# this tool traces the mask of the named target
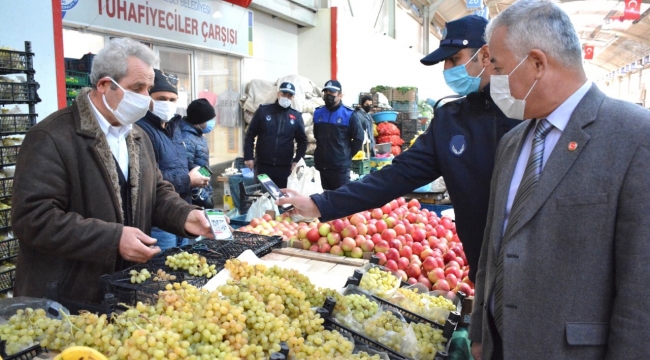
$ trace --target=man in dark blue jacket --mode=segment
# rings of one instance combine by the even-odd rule
[[[489,77],[492,71],[488,48],[483,39],[483,33],[488,20],[472,15],[447,23],[447,35],[438,49],[421,60],[426,66],[445,61],[445,80],[450,87],[465,98],[450,102],[435,110],[434,117],[426,131],[418,137],[413,146],[393,160],[392,165],[370,174],[360,181],[351,183],[337,191],[327,192],[307,198],[290,191],[291,199],[280,200],[279,204],[291,203],[297,208],[296,212],[308,216],[318,216],[324,221],[380,206],[436,179],[443,176],[454,207],[458,234],[463,246],[470,268],[470,280],[475,279],[487,215],[491,177],[494,166],[496,149],[501,137],[521,122],[506,117],[491,99],[489,91]]]
[[[158,167],[162,174],[163,179],[171,183],[178,194],[191,205],[191,188],[209,184],[209,178],[203,176],[198,172],[199,166],[188,172],[188,162],[184,143],[180,127],[181,116],[176,114],[177,88],[177,78],[173,75],[154,69],[155,74],[154,85],[150,91],[153,102],[153,109],[147,112],[145,117],[136,122],[151,139]],[[181,245],[184,239],[153,226],[151,236],[157,239],[157,244],[163,251],[169,248]]]
[[[187,115],[180,124],[187,154],[188,164],[189,171],[197,166],[204,166],[209,167],[209,148],[207,140],[204,135],[212,131],[215,124],[215,108],[205,99],[201,98],[193,101],[187,106]],[[196,187],[191,189],[192,203],[207,209],[213,208],[212,194],[213,190],[211,184],[203,187]]]
[[[295,93],[295,86],[288,82],[283,82],[280,86],[276,103],[261,105],[255,113],[250,123],[246,133],[244,145],[244,158],[246,166],[252,170],[254,169],[256,175],[265,173],[281,188],[286,187],[288,178],[292,170],[300,159],[304,157],[308,142],[301,113],[291,107],[291,101]],[[294,157],[294,140],[296,141],[297,146]],[[257,141],[254,147],[256,136]]]
[[[336,80],[329,80],[323,89],[325,105],[316,109],[314,113],[314,126],[313,131],[316,142],[316,148],[314,154],[315,167],[320,172],[322,187],[326,190],[335,190],[350,181],[350,170],[352,158],[362,147],[364,130],[357,116],[353,116],[354,110],[346,106],[341,102],[342,90],[340,82]]]

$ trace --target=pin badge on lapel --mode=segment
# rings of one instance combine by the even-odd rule
[[[466,143],[463,135],[456,135],[454,136],[453,136],[450,142],[450,149],[453,154],[457,156],[459,156],[465,151],[466,147]]]
[[[568,149],[569,151],[573,151],[577,149],[578,145],[576,142],[570,142],[568,145]]]

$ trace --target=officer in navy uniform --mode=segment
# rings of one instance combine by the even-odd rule
[[[413,146],[393,160],[392,164],[336,191],[325,192],[319,195],[312,195],[311,199],[291,193],[292,198],[279,202],[294,204],[297,213],[309,216],[320,216],[322,221],[338,218],[360,211],[380,206],[415,189],[431,182],[440,176],[444,178],[455,212],[457,231],[470,266],[470,279],[474,281],[481,249],[488,208],[490,183],[495,161],[496,148],[503,135],[521,122],[506,117],[491,99],[488,84],[492,68],[489,57],[489,50],[482,37],[488,21],[479,16],[471,15],[446,24],[447,35],[440,43],[439,48],[421,60],[424,65],[432,65],[444,61],[444,76],[447,84],[456,92],[466,97],[447,103],[435,110],[433,119],[425,132],[417,138]]]
[[[295,86],[288,82],[283,82],[280,86],[277,99],[274,103],[261,105],[255,113],[246,132],[244,146],[244,155],[245,165],[250,169],[255,171],[255,175],[266,174],[281,188],[285,188],[292,170],[300,159],[304,157],[308,142],[301,113],[291,107],[291,101],[295,94]],[[294,157],[294,140],[296,141],[297,146]],[[255,146],[255,157],[253,150]]]
[[[314,155],[315,167],[320,172],[322,188],[326,190],[335,190],[350,181],[350,169],[353,156],[361,149],[364,138],[364,130],[357,116],[352,116],[355,110],[346,106],[341,102],[342,95],[340,82],[336,80],[329,80],[323,88],[325,105],[316,109],[314,113],[314,136],[316,140],[316,147]]]

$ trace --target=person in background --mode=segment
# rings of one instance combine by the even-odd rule
[[[440,43],[440,47],[421,60],[424,65],[433,65],[444,61],[444,76],[448,85],[464,98],[449,102],[434,110],[434,116],[427,130],[419,136],[409,149],[395,158],[391,166],[370,174],[358,181],[337,191],[315,195],[304,204],[295,204],[297,208],[313,217],[319,214],[323,220],[338,218],[356,212],[380,206],[413,190],[432,182],[440,176],[444,178],[454,209],[458,235],[462,243],[470,269],[469,280],[475,281],[488,209],[490,183],[494,166],[496,149],[502,137],[521,121],[507,118],[490,97],[489,82],[492,69],[489,49],[483,38],[487,20],[479,16],[471,15],[446,23],[447,35]]]
[[[372,109],[372,97],[366,95],[361,98],[359,106],[354,112],[354,116],[356,116],[366,134],[367,134],[369,143],[370,154],[371,158],[375,156],[375,140],[374,136],[373,131],[374,120],[369,113]],[[361,150],[365,151],[364,146]]]
[[[362,147],[364,136],[364,130],[359,118],[353,115],[354,109],[344,106],[341,100],[343,95],[340,82],[336,80],[329,80],[325,85],[323,90],[325,105],[317,108],[314,113],[314,136],[316,140],[316,148],[314,154],[315,168],[320,171],[322,187],[326,190],[333,190],[337,189],[350,181],[350,170],[352,158]]]
[[[266,174],[281,188],[287,187],[287,179],[299,160],[304,157],[308,143],[304,124],[301,113],[291,107],[291,102],[295,94],[295,86],[288,82],[283,82],[280,86],[275,103],[261,105],[255,113],[246,132],[244,147],[244,155],[245,165],[250,169],[255,171],[255,175]],[[297,144],[294,156],[294,140]]]
[[[157,168],[155,156],[150,140],[139,127],[131,125],[146,114],[152,100],[147,92],[154,84],[154,68],[160,61],[150,49],[138,42],[127,38],[114,38],[95,56],[90,75],[91,88],[81,90],[72,106],[56,111],[32,127],[25,137],[17,158],[11,215],[14,235],[20,240],[14,292],[14,296],[44,298],[49,284],[56,283],[63,298],[83,303],[99,303],[103,295],[99,280],[100,276],[125,269],[136,263],[143,263],[160,252],[155,239],[148,236],[153,225],[185,237],[213,237],[209,224],[202,211],[181,199],[169,182],[164,181]]]
[[[503,112],[512,118],[526,120],[503,137],[497,152],[484,240],[477,275],[474,304],[469,329],[474,359],[552,359],[557,360],[650,359],[650,346],[643,339],[650,338],[650,274],[647,269],[650,258],[650,191],[650,111],[630,103],[605,96],[585,75],[581,42],[570,17],[555,2],[544,0],[520,0],[512,4],[491,21],[486,30],[494,72],[491,81],[492,98]]]
[[[152,110],[147,112],[145,116],[136,123],[149,137],[153,146],[156,162],[164,180],[168,181],[173,185],[175,190],[187,203],[191,205],[191,189],[209,185],[209,178],[201,175],[198,171],[198,165],[188,172],[188,161],[180,125],[182,121],[181,116],[176,113],[177,107],[176,102],[178,98],[177,85],[178,80],[176,76],[154,69],[155,76],[154,85],[149,91],[153,104]],[[186,239],[163,230],[158,227],[153,227],[150,235],[158,240],[157,244],[162,251],[174,247],[184,245]]]
[[[193,169],[197,166],[204,166],[209,167],[209,148],[205,135],[211,132],[215,125],[215,112],[214,108],[207,99],[198,99],[191,102],[187,109],[187,115],[180,124],[186,149],[188,164],[188,169]],[[211,184],[192,188],[192,204],[200,206],[206,209],[210,209],[214,207],[212,197],[213,190]]]

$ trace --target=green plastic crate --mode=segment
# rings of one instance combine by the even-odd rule
[[[89,84],[89,76],[87,73],[72,71],[66,71],[66,85],[79,86],[88,86]]]
[[[370,160],[365,159],[363,160],[353,160],[352,163],[352,168],[351,166],[352,171],[359,175],[365,175],[370,173],[371,168],[370,164]]]

